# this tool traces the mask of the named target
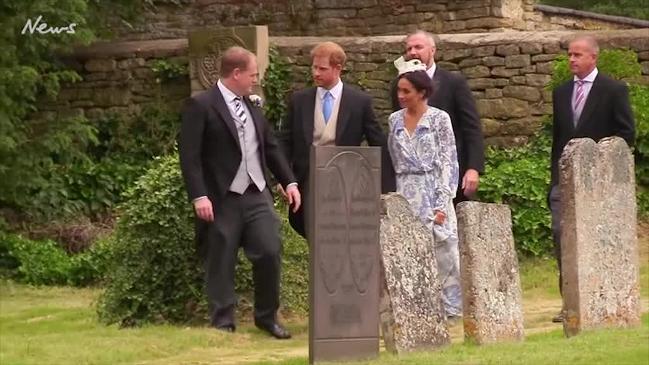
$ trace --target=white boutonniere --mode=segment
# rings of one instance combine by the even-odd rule
[[[252,94],[248,96],[253,105],[259,108],[262,108],[263,106],[263,100],[260,96],[255,94]]]

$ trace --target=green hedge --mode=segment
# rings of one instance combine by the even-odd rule
[[[17,234],[0,233],[0,274],[23,283],[35,285],[62,285],[83,286],[98,284],[101,280],[106,270],[107,257],[109,256],[110,245],[108,241],[101,239],[89,249],[81,253],[68,255],[62,247],[52,240],[34,241]]]
[[[206,314],[206,300],[203,288],[203,271],[197,255],[194,234],[193,212],[187,198],[179,167],[178,155],[175,154],[161,159],[127,191],[115,232],[112,253],[106,279],[106,287],[98,303],[99,318],[106,323],[117,323],[123,326],[137,325],[148,322],[164,322],[181,323],[195,320],[202,321]],[[282,304],[286,310],[305,311],[308,289],[308,264],[307,245],[288,226],[285,212],[278,212],[283,221],[282,230],[284,241],[282,288]],[[237,291],[250,303],[252,284],[250,264],[241,257],[237,270]],[[278,205],[278,210],[285,210],[284,205]]]
[[[518,252],[525,255],[541,256],[550,253],[552,249],[550,217],[547,202],[547,195],[550,177],[551,123],[548,117],[543,128],[527,145],[521,147],[504,149],[489,147],[486,152],[486,173],[481,179],[479,194],[481,201],[508,204],[512,210],[513,232]]]

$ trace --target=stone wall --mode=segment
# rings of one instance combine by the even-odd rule
[[[576,34],[571,31],[550,31],[546,32],[517,32],[441,35],[436,56],[439,66],[448,70],[461,73],[466,77],[476,99],[488,144],[507,145],[524,143],[540,126],[543,118],[552,113],[551,94],[546,88],[553,70],[552,62],[559,54],[565,54],[569,40]],[[403,35],[361,38],[333,38],[349,53],[344,80],[357,84],[372,95],[376,112],[382,122],[386,123],[391,107],[388,89],[396,73],[392,64],[403,48]],[[594,34],[598,39],[602,48],[626,48],[636,51],[643,67],[644,80],[649,83],[649,29],[601,32]],[[312,37],[271,37],[271,43],[279,47],[280,53],[286,56],[293,65],[296,84],[304,84],[309,71],[309,51],[311,47],[324,39]]]
[[[186,38],[190,31],[199,27],[220,26],[267,25],[271,36],[356,36],[404,34],[416,29],[422,29],[437,33],[460,33],[497,32],[505,30],[594,29],[620,29],[638,27],[612,20],[606,21],[586,15],[547,13],[535,8],[535,0],[332,0],[279,0],[273,1],[251,0],[182,0],[179,5],[166,2],[157,4],[155,10],[148,11],[133,23],[135,29],[125,27],[116,22],[115,30],[120,39],[127,40]]]
[[[143,42],[129,42],[98,44],[78,51],[66,61],[84,77],[82,81],[63,87],[55,102],[43,101],[39,104],[39,112],[47,118],[52,118],[58,113],[65,115],[82,115],[92,119],[101,117],[108,113],[134,114],[140,111],[143,106],[156,103],[168,105],[177,110],[190,93],[189,77],[185,76],[166,81],[158,80],[152,68],[155,61],[159,60],[186,65],[188,61],[186,39]]]
[[[545,88],[552,72],[552,62],[557,55],[564,54],[568,41],[576,33],[567,31],[514,32],[471,34],[441,35],[436,59],[441,67],[463,74],[467,79],[477,101],[488,144],[505,145],[524,143],[540,125],[542,118],[552,113],[551,94]],[[131,112],[139,110],[142,105],[160,100],[178,102],[189,96],[189,79],[185,77],[169,82],[157,83],[151,66],[156,59],[164,59],[187,64],[187,39],[100,44],[78,51],[74,61],[85,80],[63,89],[57,103],[42,105],[46,110],[70,110],[93,118],[105,112]],[[396,73],[391,62],[401,54],[403,36],[327,38],[340,43],[347,50],[349,60],[344,75],[344,80],[357,85],[372,95],[377,116],[382,123],[387,123],[387,117],[391,111],[388,88]],[[271,37],[270,41],[292,65],[294,88],[301,88],[308,82],[310,61],[309,49],[326,38],[310,37]],[[643,66],[644,79],[649,83],[649,29],[601,32],[595,34],[603,48],[628,48],[636,51]]]

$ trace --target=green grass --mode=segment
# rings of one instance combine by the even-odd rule
[[[0,280],[0,365],[54,364],[154,364],[158,365],[185,364],[282,364],[295,365],[308,363],[308,334],[305,318],[291,318],[287,323],[294,336],[288,341],[273,340],[244,320],[234,335],[218,332],[206,327],[184,327],[153,325],[140,328],[120,329],[115,326],[105,326],[97,322],[93,304],[100,290],[59,287],[32,287]],[[644,314],[642,327],[622,330],[604,330],[584,333],[569,339],[564,338],[560,325],[550,323],[550,318],[559,310],[561,303],[558,291],[558,274],[554,259],[537,258],[521,260],[520,267],[525,316],[526,340],[520,343],[504,343],[485,346],[479,346],[463,343],[461,325],[451,328],[453,345],[438,351],[408,354],[398,358],[383,351],[377,360],[350,364],[499,364],[649,364],[649,313]],[[641,245],[641,294],[645,311],[649,294],[649,241],[644,233]]]
[[[120,329],[115,326],[105,326],[97,322],[93,306],[99,290],[49,287],[36,288],[5,282],[0,283],[0,365],[19,364],[170,364],[187,363],[236,363],[243,359],[257,360],[281,358],[282,354],[302,355],[307,338],[306,325],[299,323],[289,326],[296,338],[290,341],[273,341],[249,324],[244,324],[236,335],[232,336],[204,327],[185,328],[172,326],[150,326],[132,329]],[[263,345],[262,357],[254,358],[255,350]]]
[[[248,323],[242,324],[235,335],[224,334],[205,327],[150,326],[132,329],[122,329],[97,323],[92,304],[98,293],[96,289],[83,289],[48,287],[35,288],[4,281],[0,285],[0,364],[238,364],[307,364],[308,336],[305,320],[294,320],[288,325],[295,337],[288,341],[272,340]],[[397,358],[382,351],[379,359],[354,364],[393,364],[398,361],[404,364],[591,364],[599,363],[647,364],[649,360],[649,314],[644,314],[642,328],[590,332],[568,339],[564,338],[561,327],[547,322],[555,309],[546,312],[539,309],[542,320],[537,321],[529,320],[535,307],[529,303],[547,301],[556,306],[558,299],[539,296],[536,301],[532,298],[526,299],[526,325],[528,336],[524,342],[477,346],[463,343],[455,334],[454,344],[440,351],[410,354]],[[538,275],[533,264],[523,263],[523,285],[543,293],[551,290],[541,285],[546,274]],[[527,281],[528,276],[540,281],[536,284]]]
[[[480,364],[484,365],[523,364],[546,364],[553,365],[560,364],[583,365],[602,364],[649,364],[649,314],[644,314],[642,328],[609,330],[584,333],[572,338],[566,339],[561,330],[556,330],[546,333],[528,336],[523,343],[505,343],[483,346],[479,346],[467,344],[457,344],[435,352],[427,352],[413,353],[398,357],[390,354],[384,353],[377,359],[370,361],[345,363],[349,365],[387,365],[396,363],[414,365],[445,364]],[[307,360],[303,358],[292,358],[278,363],[288,365],[308,364]],[[269,362],[261,362],[257,365],[266,364],[272,364]]]
[[[465,344],[454,345],[439,352],[414,354],[398,359],[400,364],[492,364],[496,365],[507,364],[582,364],[586,365],[597,364],[647,364],[649,360],[649,315],[644,315],[642,328],[622,330],[610,330],[585,333],[569,339],[565,338],[562,330],[555,330],[550,332],[528,336],[524,342],[518,343],[508,343],[485,346],[480,346]],[[398,358],[386,354],[372,364],[394,364]],[[370,364],[369,362],[364,362],[355,364]]]

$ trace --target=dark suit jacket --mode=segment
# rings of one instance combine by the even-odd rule
[[[369,95],[350,86],[343,84],[336,128],[335,146],[359,146],[365,138],[370,146],[381,146],[383,155],[382,162],[382,191],[386,192],[395,190],[394,172],[387,148],[387,139],[376,118],[372,106],[372,100]],[[312,87],[294,93],[291,99],[286,120],[282,127],[279,136],[280,142],[291,164],[299,185],[304,187],[309,175],[309,162],[310,150],[313,140],[316,88]]]
[[[573,138],[582,138],[586,137],[598,141],[603,138],[613,136],[620,136],[632,147],[635,137],[635,127],[628,96],[628,89],[624,83],[613,80],[599,72],[593,83],[576,127],[573,122],[572,99],[574,84],[572,80],[561,85],[553,91],[553,135],[551,165],[551,187],[559,183],[558,163],[565,145]]]
[[[183,111],[179,145],[179,151],[181,168],[190,200],[207,195],[213,202],[225,196],[236,174],[242,158],[241,150],[235,124],[219,88],[215,86],[189,99]],[[243,98],[252,116],[259,143],[260,159],[265,172],[268,168],[283,186],[296,181],[283,154],[269,126],[260,109],[252,105],[249,99]]]
[[[449,114],[451,120],[456,142],[460,176],[460,183],[467,169],[475,169],[480,173],[484,173],[484,142],[480,120],[474,99],[467,83],[463,76],[454,74],[438,67],[437,67],[433,78],[433,94],[429,97],[428,104],[445,111]],[[396,84],[396,79],[392,85],[391,91],[392,107],[394,111],[401,109],[398,102]],[[462,190],[460,185],[457,190]]]

